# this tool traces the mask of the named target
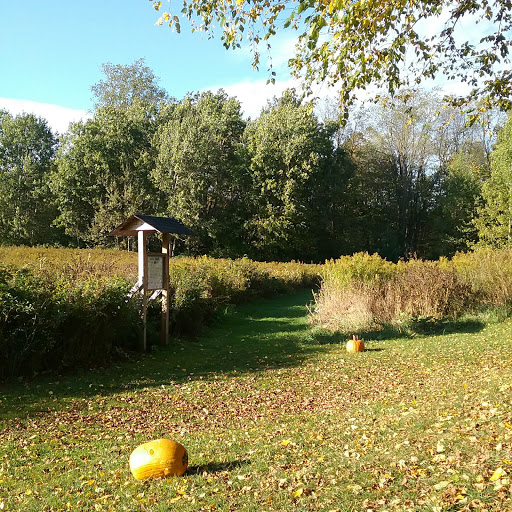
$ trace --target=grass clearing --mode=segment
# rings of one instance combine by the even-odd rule
[[[117,511],[196,511],[200,510],[245,511],[401,511],[512,510],[512,377],[511,373],[512,321],[447,334],[371,340],[365,353],[346,354],[343,341],[332,337],[320,345],[307,322],[307,302],[313,298],[310,291],[236,307],[194,341],[176,341],[167,348],[156,350],[139,362],[66,376],[48,376],[3,386],[0,397],[0,510],[31,511],[108,510]],[[189,451],[190,465],[185,476],[137,483],[130,474],[127,458],[139,443],[166,436],[182,443]]]

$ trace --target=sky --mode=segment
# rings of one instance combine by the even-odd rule
[[[248,49],[226,50],[217,36],[210,40],[206,34],[192,33],[186,22],[182,23],[182,33],[178,34],[166,25],[155,25],[160,15],[153,9],[153,0],[67,0],[0,0],[0,107],[15,115],[23,112],[34,113],[46,119],[54,131],[62,133],[67,130],[69,122],[89,118],[92,107],[91,86],[103,79],[102,64],[108,62],[114,64],[129,65],[141,58],[160,80],[158,84],[179,101],[187,94],[222,88],[230,95],[238,98],[246,117],[256,118],[269,99],[280,95],[288,87],[301,88],[290,76],[286,61],[293,55],[296,33],[285,31],[272,39],[272,65],[278,76],[275,85],[266,84],[269,77],[267,62],[262,49],[262,63],[259,72],[252,69],[252,57]],[[486,31],[485,23],[477,27],[470,21],[468,25],[461,24],[460,31],[462,37],[477,29],[472,35],[477,41]],[[449,84],[437,81],[430,86],[441,86],[446,93],[461,93],[461,83]],[[335,95],[335,91],[322,87],[320,96]],[[430,19],[424,29],[427,34],[434,28]],[[163,8],[169,9],[169,2],[163,0]],[[435,23],[442,24],[444,20],[442,15]]]
[[[90,0],[79,2],[75,0],[0,0],[0,107],[15,115],[24,112],[34,113],[46,119],[54,131],[65,133],[69,122],[87,118],[92,108],[91,86],[104,78],[101,66],[105,63],[128,65],[142,57],[159,79],[159,85],[175,98],[182,99],[188,92],[215,91],[222,87],[229,95],[239,98],[246,117],[256,117],[269,98],[280,95],[284,89],[298,85],[291,78],[287,69],[287,61],[293,51],[294,41],[288,34],[273,41],[272,60],[277,76],[276,86],[266,85],[269,74],[264,59],[259,72],[252,69],[249,50],[226,50],[218,37],[211,40],[182,24],[182,34],[177,34],[168,27],[154,25],[159,17],[150,0]],[[163,1],[163,7],[168,7],[168,3]]]

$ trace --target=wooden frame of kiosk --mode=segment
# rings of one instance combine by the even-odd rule
[[[109,236],[128,236],[137,237],[138,245],[138,280],[130,292],[130,297],[139,292],[142,296],[142,308],[143,334],[141,342],[141,350],[145,351],[147,343],[146,329],[147,309],[148,301],[162,294],[161,344],[167,345],[169,338],[169,257],[173,256],[175,241],[173,236],[173,244],[171,248],[171,235],[194,235],[192,231],[179,221],[171,217],[160,217],[136,214],[132,216],[111,232]],[[162,249],[160,253],[147,253],[147,237],[155,233],[160,233],[162,237]]]

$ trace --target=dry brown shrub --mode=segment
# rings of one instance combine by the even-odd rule
[[[474,299],[470,284],[462,280],[454,269],[442,268],[438,262],[411,261],[399,264],[399,271],[387,280],[371,283],[365,283],[355,280],[344,286],[328,286],[324,283],[320,291],[315,297],[315,306],[312,310],[311,320],[312,324],[331,331],[350,332],[360,332],[376,328],[385,324],[396,324],[409,320],[424,317],[439,319],[447,317],[454,318],[467,311],[472,306]]]
[[[375,314],[380,320],[393,323],[398,319],[404,317],[408,318],[429,317],[440,319],[446,317],[456,317],[467,311],[473,301],[471,286],[463,281],[453,269],[444,269],[440,267],[439,262],[411,261],[403,265],[403,270],[385,285],[382,301],[377,302]]]
[[[351,287],[339,288],[322,288],[319,293],[315,295],[315,305],[312,311],[311,322],[314,325],[319,326],[330,331],[351,332],[366,331],[375,327],[375,321],[374,312],[376,299],[375,294],[375,289],[371,286],[359,283],[354,283]]]

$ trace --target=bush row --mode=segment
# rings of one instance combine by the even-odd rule
[[[0,261],[11,263],[0,267],[0,379],[22,374],[101,364],[121,354],[136,348],[142,327],[139,315],[140,305],[137,299],[127,300],[127,295],[137,273],[137,255],[110,251],[77,251],[49,249],[0,248]],[[223,305],[286,292],[298,287],[313,286],[319,283],[319,266],[296,263],[257,263],[246,258],[238,260],[203,258],[174,258],[170,265],[170,282],[172,297],[170,312],[171,333],[175,335],[194,335]],[[150,311],[149,329],[151,327],[151,314],[157,313],[157,304]],[[158,338],[150,334],[148,340]]]
[[[499,307],[508,311],[512,302],[512,251],[490,251],[456,254],[452,260],[427,261],[413,260],[406,262],[391,263],[375,255],[363,253],[326,262],[322,271],[322,287],[316,295],[311,317],[312,324],[329,330],[347,333],[379,329],[387,325],[400,326],[426,320],[455,319],[463,314],[472,313],[491,307]]]
[[[68,274],[54,274],[42,273],[35,275],[28,269],[18,269],[11,267],[0,267],[0,378],[49,370],[58,370],[69,367],[101,363],[112,357],[113,353],[121,347],[131,348],[136,346],[138,318],[134,304],[125,301],[126,293],[130,286],[128,281],[117,278],[98,279],[94,276],[87,279],[77,280]]]
[[[178,258],[172,261],[170,267],[171,307],[170,318],[171,332],[176,335],[193,335],[199,326],[212,317],[221,305],[238,303],[260,297],[266,297],[289,292],[295,289],[306,287],[319,287],[320,266],[293,262],[287,263],[267,263],[257,262],[244,258],[235,260],[223,259],[215,259],[204,256],[199,258]]]

